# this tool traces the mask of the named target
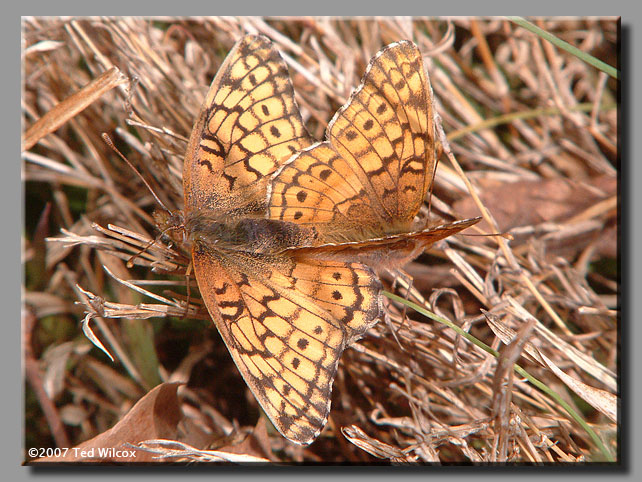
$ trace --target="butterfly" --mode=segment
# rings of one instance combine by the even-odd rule
[[[275,427],[289,440],[306,445],[316,439],[328,418],[333,381],[342,352],[385,315],[381,294],[382,284],[373,269],[355,257],[337,255],[331,251],[385,251],[385,238],[397,249],[416,235],[389,237],[382,221],[361,228],[321,217],[308,213],[307,217],[297,215],[301,209],[310,207],[288,176],[306,156],[319,148],[304,129],[285,62],[266,37],[247,35],[234,46],[217,72],[193,129],[186,153],[183,173],[184,195],[184,224],[190,240],[193,266],[199,289],[210,314],[244,380]],[[395,185],[418,190],[412,198],[418,212],[430,180],[425,178],[420,186],[407,180],[405,166],[384,188],[396,189]],[[372,204],[371,195],[357,188],[358,199],[349,197],[350,178],[339,185],[347,194],[336,194],[334,205],[348,207]],[[425,170],[424,160],[407,165],[414,170]],[[395,221],[398,230],[407,225],[405,218]],[[322,169],[316,177],[323,182],[328,180]],[[446,229],[451,234],[463,229],[463,225]],[[428,117],[422,121],[426,129],[432,120]],[[369,237],[370,233],[384,233],[383,237]],[[354,160],[368,166],[369,159]],[[311,195],[313,186],[305,184]],[[379,56],[373,64],[385,60]],[[297,205],[287,204],[295,198]],[[347,104],[340,112],[350,110]]]

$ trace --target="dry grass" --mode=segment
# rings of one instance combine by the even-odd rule
[[[182,445],[171,454],[195,460],[211,460],[205,448],[281,461],[370,462],[561,462],[614,460],[618,454],[615,412],[618,321],[616,243],[617,110],[615,81],[593,67],[505,19],[206,19],[24,18],[24,92],[23,97],[25,202],[24,261],[25,447],[73,447],[118,423],[138,399],[161,382],[184,381],[178,397],[184,415],[176,431],[160,431],[152,437],[177,439]],[[457,236],[405,268],[414,281],[409,296],[401,278],[396,292],[457,325],[459,332],[395,301],[388,304],[393,324],[380,323],[343,356],[334,387],[331,417],[321,437],[308,448],[291,444],[262,422],[253,430],[260,413],[198,297],[193,279],[187,312],[184,273],[189,261],[179,245],[156,243],[127,267],[127,259],[159,234],[152,213],[158,206],[142,183],[99,137],[107,131],[169,208],[182,209],[181,165],[192,123],[219,64],[241,33],[257,31],[271,37],[289,64],[298,101],[311,133],[320,140],[329,119],[357,84],[369,59],[382,45],[409,37],[423,50],[444,128],[458,164],[442,156],[433,191],[432,213],[449,219],[485,214],[484,232],[510,231],[514,238]],[[541,28],[616,67],[617,22],[614,18],[536,21]],[[85,311],[91,313],[89,328],[115,359],[112,363],[80,330]],[[173,414],[169,408],[154,415],[161,422]],[[468,181],[479,199],[469,198]]]

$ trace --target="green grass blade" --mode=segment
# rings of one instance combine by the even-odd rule
[[[585,62],[604,72],[615,79],[619,79],[619,70],[582,51],[552,34],[542,29],[520,17],[512,16],[506,16],[507,19],[524,28],[534,33],[544,39],[552,43],[558,47],[579,58]]]
[[[509,113],[486,119],[475,124],[450,132],[447,136],[448,140],[452,141],[471,133],[480,131],[484,129],[491,128],[504,124],[509,124],[516,120],[525,120],[542,116],[546,116],[561,115],[561,110],[556,107],[550,107]],[[594,107],[594,103],[584,103],[573,106],[567,108],[570,111],[586,112],[591,111]],[[599,112],[616,109],[618,104],[613,103],[605,103],[599,106]]]

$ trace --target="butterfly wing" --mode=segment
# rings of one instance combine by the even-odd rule
[[[276,428],[288,439],[301,444],[309,444],[316,438],[325,424],[329,413],[332,386],[340,356],[346,347],[383,316],[380,296],[381,284],[370,269],[360,264],[318,260],[295,256],[272,256],[237,252],[233,258],[224,259],[220,252],[197,251],[193,254],[197,279],[207,279],[209,283],[200,286],[202,295],[236,364],[255,397]]]
[[[274,175],[269,191],[269,214],[271,218],[318,225],[329,241],[353,241],[408,231],[423,202],[432,179],[435,165],[432,101],[420,52],[412,42],[401,41],[382,49],[371,61],[359,86],[329,124],[326,142],[316,144],[291,158]]]
[[[266,37],[249,35],[242,38],[232,49],[217,72],[191,134],[184,165],[183,177],[185,208],[187,212],[200,209],[214,209],[223,212],[246,207],[245,211],[259,211],[265,197],[265,178],[296,151],[311,144],[296,103],[287,67],[281,56]]]
[[[384,48],[370,61],[361,83],[349,100],[336,114],[328,127],[328,140],[339,155],[348,162],[356,174],[383,218],[387,221],[411,222],[420,209],[432,179],[435,166],[435,148],[432,100],[421,54],[416,46],[410,41],[400,41]]]

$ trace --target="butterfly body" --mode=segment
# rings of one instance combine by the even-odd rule
[[[196,244],[199,250],[213,250],[233,252],[238,251],[273,254],[277,254],[290,247],[297,246],[313,245],[319,235],[314,228],[307,228],[294,223],[268,219],[257,216],[236,216],[232,215],[220,216],[216,211],[202,211],[190,215],[185,222],[185,229],[190,234],[191,242]]]

